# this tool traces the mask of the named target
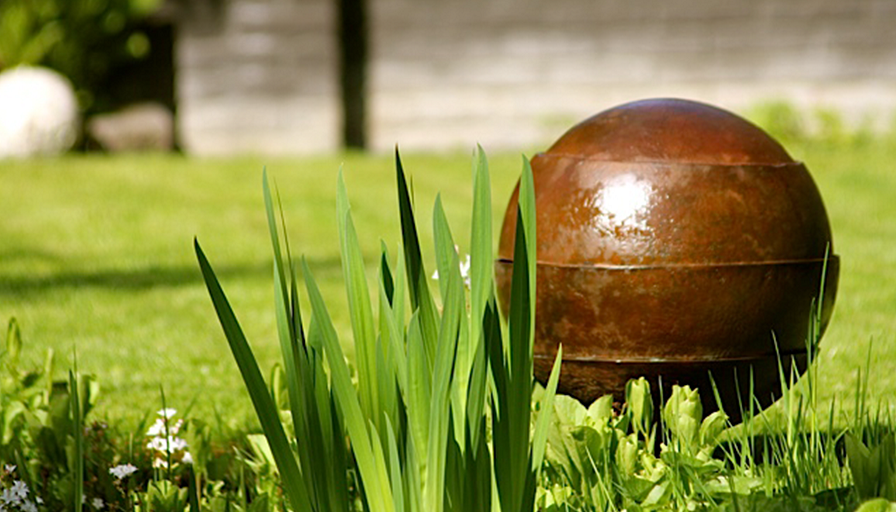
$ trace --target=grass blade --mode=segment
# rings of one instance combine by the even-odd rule
[[[77,364],[75,361],[75,371],[69,370],[70,409],[72,420],[72,434],[74,442],[74,448],[73,503],[75,512],[81,512],[83,508],[84,496],[84,434],[82,418],[82,412],[79,386],[80,382],[77,373]]]
[[[471,292],[470,296],[471,314],[471,325],[470,338],[474,344],[479,342],[479,334],[481,330],[483,314],[488,300],[493,291],[493,253],[491,195],[488,165],[485,154],[480,145],[477,148],[473,162],[473,209],[471,233],[471,263],[470,272]]]
[[[533,437],[531,467],[532,471],[536,472],[540,470],[545,450],[548,432],[552,416],[553,408],[553,403],[560,375],[562,356],[562,346],[560,346],[557,353],[547,385],[539,407],[539,414],[537,419]]]
[[[343,176],[340,169],[337,182],[337,207],[338,229],[342,259],[342,266],[356,351],[356,362],[359,380],[359,392],[362,408],[367,418],[373,421],[377,426],[378,430],[382,430],[382,417],[379,407],[376,353],[376,336],[368,286],[366,280],[364,263],[353,222]]]
[[[295,510],[313,510],[309,496],[291,448],[282,427],[278,413],[260,372],[256,360],[227,299],[210,265],[197,240],[194,239],[194,247],[202,274],[220,322],[240,371],[266,438],[270,446],[280,473],[283,485],[290,502]]]
[[[426,273],[423,264],[412,204],[404,171],[397,148],[395,158],[402,237],[411,303],[411,307],[413,311],[419,310],[424,347],[430,360],[435,356],[435,341],[437,337],[438,325],[438,316],[427,283],[429,277]]]

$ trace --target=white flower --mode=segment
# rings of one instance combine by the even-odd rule
[[[146,433],[146,436],[152,437],[156,436],[163,435],[165,430],[165,423],[163,419],[158,419],[149,429]]]
[[[169,452],[167,451],[175,452],[185,450],[188,446],[187,442],[181,438],[170,436],[167,439],[163,437],[154,437],[146,444],[147,448],[160,452]]]
[[[3,489],[2,493],[0,493],[0,501],[5,505],[13,504],[18,503],[19,500],[16,497],[11,491],[10,489]]]
[[[465,287],[469,289],[471,286],[470,268],[471,266],[471,257],[468,253],[465,257],[464,261],[460,262],[459,265],[460,273],[464,283]],[[437,269],[432,275],[432,279],[437,280],[439,279],[439,273]],[[455,252],[459,248],[455,245]]]
[[[464,282],[465,286],[469,289],[471,286],[470,268],[471,266],[471,255],[467,254],[464,261],[460,263],[460,272]]]
[[[182,462],[186,464],[193,464],[193,460],[191,455],[189,451],[185,451],[182,457]]]
[[[17,466],[16,465],[12,465],[8,464],[4,466],[4,468],[5,472],[10,474],[14,472],[16,470]]]
[[[104,506],[104,502],[101,498],[97,497],[91,501],[92,506],[97,510],[101,510]]]
[[[29,501],[25,501],[21,504],[21,508],[23,512],[38,512],[38,509],[35,503]]]
[[[24,482],[20,480],[15,480],[10,490],[16,502],[23,500],[27,497],[29,490],[27,486]]]
[[[157,411],[158,415],[164,418],[170,419],[171,418],[177,413],[176,409],[171,408],[168,408]]]
[[[160,436],[166,434],[166,423],[165,419],[159,418],[155,422],[148,430],[145,435],[150,437],[155,436]],[[169,435],[177,434],[183,424],[183,420],[179,419],[177,422],[172,423],[168,422],[167,429]]]
[[[114,467],[109,470],[110,474],[114,475],[118,480],[121,480],[132,474],[137,471],[136,467],[129,463],[122,465],[118,465]]]

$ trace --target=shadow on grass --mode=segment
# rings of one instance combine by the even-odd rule
[[[184,266],[154,266],[132,269],[114,269],[79,272],[63,272],[45,276],[0,276],[0,296],[19,296],[44,293],[67,288],[105,288],[113,290],[144,290],[160,287],[174,287],[200,285],[204,283],[198,265],[186,265]],[[216,273],[220,280],[247,278],[258,279],[272,279],[272,263],[267,261],[216,266]],[[341,262],[337,257],[324,259],[309,259],[308,263],[315,275],[323,276],[341,273]]]

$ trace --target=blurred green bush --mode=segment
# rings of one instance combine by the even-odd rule
[[[95,109],[101,85],[115,65],[146,57],[150,50],[149,39],[140,27],[143,20],[159,8],[162,0],[3,0],[0,4],[0,70],[20,65],[36,65],[49,67],[65,75],[75,87],[82,110],[89,112]]]

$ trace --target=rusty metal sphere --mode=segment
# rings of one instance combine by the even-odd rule
[[[600,113],[573,127],[545,152],[532,158],[536,203],[537,251],[535,373],[544,383],[559,344],[563,343],[563,362],[559,390],[587,403],[607,393],[622,399],[627,379],[642,376],[665,385],[686,384],[700,388],[706,408],[715,409],[708,373],[717,384],[728,413],[736,416],[738,395],[746,400],[752,371],[753,393],[765,406],[779,392],[778,357],[788,372],[793,361],[801,372],[805,364],[806,338],[813,301],[819,294],[826,264],[821,321],[822,330],[832,315],[840,262],[833,252],[830,227],[821,196],[805,166],[791,158],[782,146],[759,128],[729,112],[697,102],[674,99],[656,99],[629,103]],[[496,266],[499,297],[505,310],[509,303],[518,185],[506,209]]]

